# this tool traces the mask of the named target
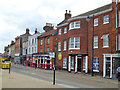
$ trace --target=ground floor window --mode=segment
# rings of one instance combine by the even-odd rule
[[[93,62],[93,71],[95,72],[99,72],[99,58],[98,57],[94,57]]]
[[[63,59],[63,68],[67,68],[67,58],[65,56]]]
[[[71,69],[74,69],[74,57],[72,57],[71,60]]]
[[[86,57],[83,57],[83,70],[87,69],[86,68]]]

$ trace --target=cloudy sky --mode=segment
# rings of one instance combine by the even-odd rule
[[[45,22],[52,23],[55,27],[57,23],[61,22],[64,18],[65,9],[66,10],[71,10],[72,16],[76,16],[77,15],[94,9],[104,5],[108,4],[112,2],[112,0],[0,0],[0,52],[4,53],[3,52],[4,50],[4,46],[10,44],[11,40],[14,40],[14,38],[20,35],[25,33],[26,28],[29,28],[31,35],[34,31],[36,27],[37,28],[39,32],[43,32],[43,26],[47,23]]]

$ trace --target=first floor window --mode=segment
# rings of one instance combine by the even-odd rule
[[[64,57],[63,60],[63,68],[67,68],[67,57]]]
[[[99,58],[98,57],[94,57],[93,62],[93,71],[98,72],[99,72]]]
[[[119,35],[119,51],[120,49],[120,33]]]
[[[47,53],[49,53],[49,46],[47,49]]]
[[[109,22],[109,15],[105,15],[107,16],[104,16],[104,24],[110,23]]]
[[[42,38],[40,41],[40,45],[42,45]]]
[[[59,35],[61,35],[61,29],[59,29]]]
[[[48,45],[50,40],[48,36],[47,41],[47,43]]]
[[[64,30],[64,34],[67,33],[67,27],[65,27]]]
[[[83,70],[87,69],[86,68],[86,57],[83,57]]]
[[[64,50],[66,50],[66,41],[64,41]]]
[[[72,37],[74,38],[70,38],[69,41],[69,49],[80,49],[80,37]]]
[[[98,36],[94,36],[94,48],[98,48]]]
[[[102,36],[103,38],[103,48],[109,47],[109,34],[106,34]]]
[[[58,42],[58,51],[61,51],[61,42]]]
[[[74,57],[71,57],[71,69],[74,69]]]
[[[40,53],[42,53],[42,48],[40,48]]]
[[[98,26],[98,18],[95,18],[94,21],[94,26]]]

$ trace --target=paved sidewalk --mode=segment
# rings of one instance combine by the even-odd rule
[[[58,85],[53,85],[52,83],[45,81],[41,80],[28,76],[20,74],[13,72],[12,72],[9,74],[8,70],[2,70],[2,88],[65,88],[65,87]],[[1,74],[0,77],[1,79]]]

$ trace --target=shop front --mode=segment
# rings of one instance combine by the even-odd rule
[[[114,78],[116,78],[116,70],[119,65],[120,67],[120,54],[103,54],[104,58],[103,56],[103,77]]]
[[[88,55],[86,54],[69,54],[68,68],[68,70],[69,72],[74,71],[75,73],[79,72],[83,72],[88,73]]]

